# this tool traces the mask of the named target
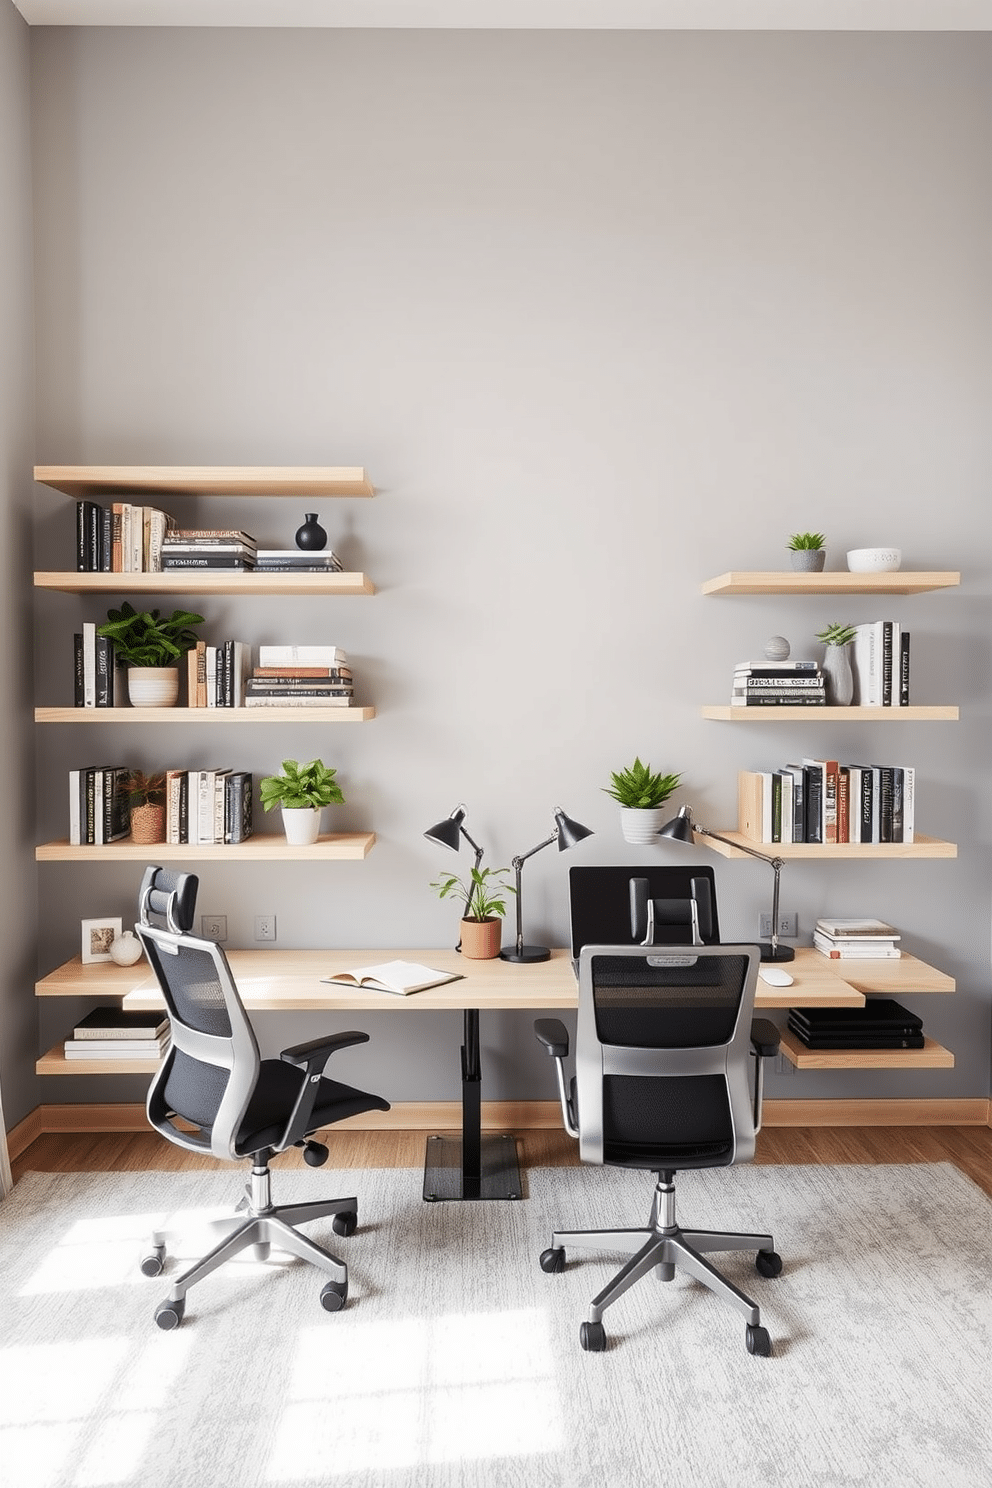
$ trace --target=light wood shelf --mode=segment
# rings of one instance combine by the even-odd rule
[[[780,1041],[780,1052],[799,1070],[830,1071],[844,1069],[921,1069],[954,1068],[954,1054],[927,1036],[923,1049],[810,1050],[788,1029],[782,1029]]]
[[[810,573],[784,571],[744,572],[730,571],[703,582],[701,591],[705,595],[837,595],[848,594],[909,595],[958,586],[961,573],[949,571],[918,572],[904,571],[872,573],[853,573],[845,571]]]
[[[121,573],[64,571],[50,572],[39,571],[34,574],[34,586],[48,591],[87,594],[187,594],[198,595],[345,596],[372,595],[377,591],[368,576],[361,572],[302,573],[282,572],[265,573],[245,570],[196,569],[173,572],[135,572]]]
[[[123,496],[140,493],[158,493],[255,497],[287,496],[298,497],[373,496],[374,489],[364,468],[358,466],[202,466],[39,465],[34,468],[34,480],[76,499],[83,499],[99,495]]]
[[[64,862],[155,861],[161,863],[199,861],[232,862],[361,860],[367,856],[375,841],[375,833],[345,833],[321,836],[315,844],[302,846],[287,843],[283,836],[271,834],[256,835],[241,844],[136,844],[129,839],[103,845],[72,845],[66,839],[36,846],[35,855],[38,862]]]
[[[36,1061],[36,1073],[42,1075],[84,1076],[103,1075],[138,1074],[148,1075],[154,1073],[160,1062],[157,1058],[140,1059],[134,1058],[66,1059],[63,1046],[60,1042]]]
[[[880,707],[856,706],[767,706],[704,705],[701,710],[702,718],[736,723],[827,722],[883,722],[958,721],[960,709],[955,705]]]
[[[843,843],[839,844],[756,842],[736,831],[720,829],[722,835],[731,840],[727,844],[710,835],[695,834],[694,840],[701,846],[707,847],[727,858],[744,858],[750,855],[738,844],[743,844],[766,856],[787,859],[948,859],[957,857],[957,844],[917,834],[913,843]]]
[[[140,724],[167,725],[185,724],[217,726],[263,723],[290,723],[353,724],[375,719],[376,711],[373,706],[332,707],[315,705],[307,707],[296,706],[248,708],[196,708],[180,707],[158,708],[124,707],[114,708],[40,707],[35,709],[35,722],[41,724]]]

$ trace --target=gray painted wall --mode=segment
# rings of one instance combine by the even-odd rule
[[[421,833],[462,799],[489,863],[506,862],[547,836],[556,803],[597,832],[572,854],[540,853],[524,869],[527,939],[565,942],[568,862],[679,861],[677,847],[626,848],[604,783],[636,754],[686,780],[680,795],[712,827],[734,823],[737,773],[817,752],[916,764],[919,830],[960,843],[956,862],[788,864],[782,906],[797,911],[806,941],[818,912],[879,914],[904,928],[906,946],[958,977],[957,997],[909,999],[958,1058],[953,1072],[777,1076],[773,1096],[987,1096],[989,1088],[988,518],[992,344],[987,287],[992,201],[987,149],[992,43],[987,36],[94,30],[33,31],[39,459],[46,462],[365,463],[379,492],[372,502],[316,502],[334,548],[379,586],[375,599],[207,602],[210,638],[328,640],[347,648],[376,722],[354,729],[244,727],[221,742],[194,730],[40,730],[39,832],[64,835],[63,773],[84,754],[149,765],[228,763],[268,774],[282,757],[320,754],[337,768],[348,799],[335,824],[375,830],[380,840],[363,865],[202,868],[200,908],[228,914],[232,945],[249,944],[254,913],[275,912],[282,946],[439,945],[455,940],[454,914],[427,887],[447,859]],[[916,701],[960,703],[960,725],[723,726],[700,719],[700,705],[726,698],[733,663],[781,632],[805,655],[824,624],[886,615],[912,629]],[[702,598],[700,581],[727,568],[783,568],[789,532],[824,529],[832,568],[852,546],[895,541],[910,568],[961,568],[961,590],[887,602]],[[398,1100],[457,1095],[458,1017],[362,1016],[375,1041],[348,1069]],[[76,950],[80,917],[131,911],[138,875],[114,864],[94,875],[63,865],[40,868],[42,972]],[[522,1013],[483,1019],[488,1096],[553,1097],[552,1083]],[[66,596],[38,596],[38,696],[47,703],[71,699],[70,634],[105,607]],[[768,868],[698,853],[716,866],[724,935],[751,938],[772,891]],[[304,502],[202,503],[200,520],[246,519],[266,544],[291,543]],[[44,491],[37,496],[37,566],[70,565],[71,503]],[[141,1096],[138,1082],[47,1081],[46,1101]],[[266,1039],[304,1037],[314,1021],[267,1019]],[[63,1033],[69,1009],[42,1007],[41,1045]]]

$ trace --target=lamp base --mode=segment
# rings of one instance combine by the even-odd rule
[[[795,949],[790,946],[779,945],[773,948],[770,943],[759,943],[760,958],[761,962],[789,962],[795,958]]]
[[[515,944],[512,948],[502,949],[499,958],[509,962],[520,963],[535,963],[549,960],[551,955],[550,948],[534,945],[524,945],[518,950]]]

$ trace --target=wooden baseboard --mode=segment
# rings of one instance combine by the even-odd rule
[[[764,1106],[764,1124],[769,1127],[992,1126],[992,1103],[986,1098],[919,1100],[767,1100]],[[7,1134],[11,1160],[20,1156],[38,1136],[49,1133],[128,1133],[149,1129],[144,1104],[40,1105]],[[403,1102],[394,1104],[387,1113],[373,1112],[340,1124],[359,1130],[388,1130],[457,1131],[461,1125],[461,1104],[456,1101],[440,1102]],[[484,1130],[556,1129],[562,1125],[558,1101],[495,1101],[481,1104]]]

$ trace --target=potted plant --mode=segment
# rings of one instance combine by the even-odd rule
[[[465,956],[474,959],[491,959],[498,956],[501,948],[502,918],[506,912],[505,894],[517,891],[502,879],[511,871],[507,868],[473,868],[467,880],[448,872],[430,884],[442,899],[453,895],[464,904],[461,926],[460,949]]]
[[[628,842],[642,844],[651,842],[662,824],[662,806],[678,787],[682,776],[678,773],[660,774],[636,757],[633,764],[618,772],[611,773],[611,785],[602,789],[619,803],[621,811],[621,824],[624,837]]]
[[[124,781],[130,809],[130,822],[131,840],[136,844],[149,845],[164,842],[166,835],[166,778],[164,772],[145,773],[139,770],[132,770]]]
[[[261,804],[267,813],[278,806],[282,808],[282,818],[287,841],[296,845],[315,843],[319,835],[322,811],[328,804],[344,802],[344,795],[335,779],[336,769],[326,766],[319,758],[302,765],[294,760],[282,761],[282,773],[262,779],[259,787]]]
[[[117,653],[128,665],[128,694],[132,706],[170,706],[176,703],[179,690],[179,660],[197,643],[197,636],[191,627],[203,623],[205,617],[179,608],[167,617],[161,616],[159,610],[137,611],[126,599],[119,610],[108,610],[108,621],[97,629],[97,634],[111,640]]]
[[[853,671],[849,646],[856,636],[856,627],[845,624],[832,623],[816,635],[825,645],[823,669],[828,704],[847,707],[852,703],[854,691]]]
[[[825,539],[824,534],[817,532],[798,532],[791,535],[787,546],[790,551],[790,559],[793,570],[805,572],[818,572],[823,570],[826,556],[824,545]]]

